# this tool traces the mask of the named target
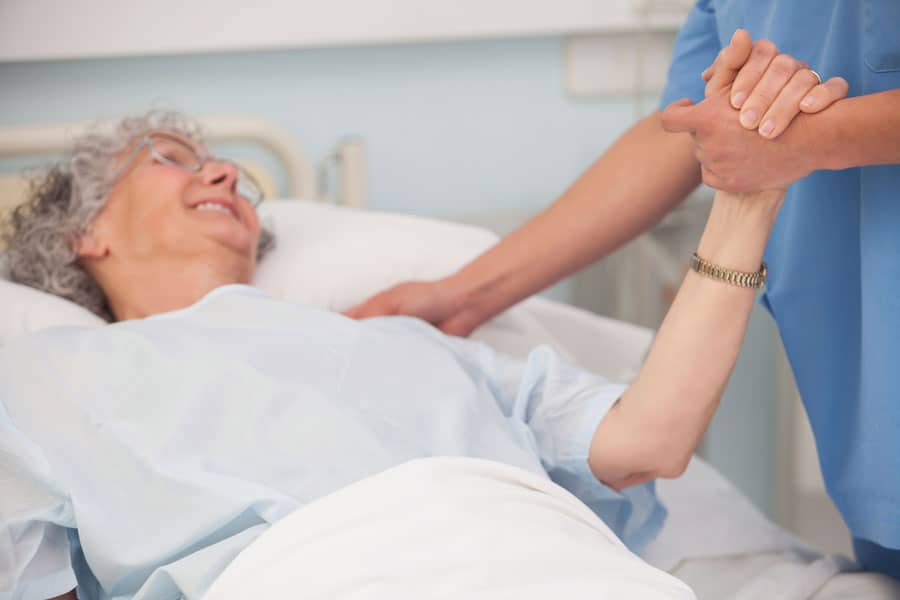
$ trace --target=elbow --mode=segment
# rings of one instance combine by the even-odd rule
[[[690,454],[686,455],[688,456],[678,457],[676,459],[668,458],[663,462],[662,462],[656,471],[657,478],[675,479],[683,475],[686,470],[691,458]]]
[[[589,453],[588,465],[597,479],[617,491],[655,479],[662,478],[672,479],[680,477],[686,471],[699,438],[693,431],[680,427],[674,427],[670,421],[661,421],[657,418],[645,419],[622,419],[621,411],[617,411],[615,406],[601,423],[594,435]]]
[[[653,470],[657,477],[671,479],[677,478],[684,474],[693,456],[694,444],[685,443],[684,439],[666,439],[657,444],[654,453],[653,466]]]
[[[618,491],[661,478],[673,479],[681,476],[685,471],[692,457],[692,451],[677,451],[670,445],[658,444],[652,447],[643,443],[639,449],[633,447],[632,451],[619,454],[599,453],[592,455],[588,462],[593,473],[597,479],[614,490]]]

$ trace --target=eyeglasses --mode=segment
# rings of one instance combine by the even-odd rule
[[[264,199],[265,195],[261,186],[253,176],[243,168],[232,161],[218,158],[209,154],[200,155],[196,148],[176,136],[160,132],[156,132],[147,135],[142,138],[123,165],[116,177],[120,176],[127,168],[143,148],[147,147],[152,157],[160,163],[176,167],[182,170],[195,173],[200,171],[208,161],[224,162],[234,165],[237,170],[236,192],[247,200],[256,208]]]

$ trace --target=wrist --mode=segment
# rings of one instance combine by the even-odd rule
[[[446,298],[453,313],[458,314],[463,312],[476,313],[480,298],[484,295],[483,291],[485,286],[467,267],[436,282],[439,288],[441,297]]]
[[[848,138],[844,130],[848,125],[841,117],[844,108],[843,101],[839,101],[819,114],[808,116],[805,130],[806,138],[802,146],[798,148],[798,152],[807,154],[811,162],[810,172],[823,169],[828,170],[838,170],[851,167],[847,159],[848,147],[846,142]]]
[[[730,269],[748,272],[755,272],[760,268],[765,246],[783,200],[784,193],[781,189],[750,194],[734,194],[722,192],[717,193],[705,230],[698,246],[697,254],[704,259]]]
[[[785,191],[780,189],[773,189],[759,192],[745,193],[717,192],[710,213],[708,223],[720,228],[735,231],[763,229],[771,227],[775,220],[784,198]]]

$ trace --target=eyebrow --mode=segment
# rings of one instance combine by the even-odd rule
[[[199,154],[209,154],[208,148],[205,147],[205,145],[199,144],[194,141],[179,134],[165,130],[154,130],[146,133],[143,137],[149,137],[154,135],[158,135],[169,138],[173,140],[184,144],[192,148]]]

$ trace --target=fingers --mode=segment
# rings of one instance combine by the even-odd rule
[[[365,317],[366,305],[368,303],[364,303],[355,306],[342,312],[343,315],[349,318],[356,319],[360,319]]]
[[[721,69],[722,56],[725,50],[724,47],[717,55],[712,64],[705,69],[701,74],[701,78],[708,84],[711,80],[717,71]],[[708,85],[705,87],[705,94],[707,97],[715,91]]]
[[[847,81],[841,77],[834,77],[821,84],[814,87],[800,103],[799,107],[802,112],[809,113],[816,113],[821,111],[828,107],[835,102],[846,97],[849,89]]]
[[[778,54],[777,46],[768,40],[761,40],[755,43],[745,64],[736,75],[731,90],[731,103],[734,108],[740,109],[744,104],[765,74],[770,64]]]
[[[773,104],[778,96],[792,78],[796,72],[802,68],[802,64],[794,58],[785,54],[779,54],[771,60],[770,64],[750,95],[743,104],[741,108],[740,121],[743,126],[748,129],[755,129],[759,126],[763,116]],[[802,70],[811,75],[807,69]]]
[[[734,34],[728,46],[722,49],[713,64],[701,75],[707,83],[706,90],[707,97],[724,89],[731,85],[739,72],[751,56],[754,46],[748,32],[742,29],[737,29]]]
[[[663,112],[661,116],[661,120],[663,127],[666,131],[674,133],[685,132],[691,132],[695,130],[697,125],[697,120],[694,114],[694,106],[692,100],[685,98],[676,101],[669,105]]]
[[[353,319],[363,319],[375,316],[390,315],[396,313],[396,309],[386,298],[384,294],[378,294],[359,304],[342,312],[343,315]]]
[[[760,120],[759,132],[764,138],[775,139],[788,127],[800,110],[801,101],[806,98],[810,91],[818,87],[819,81],[816,75],[810,69],[804,68],[795,72]]]
[[[478,324],[467,315],[460,315],[437,324],[438,328],[446,334],[459,337],[468,337],[474,330]]]

